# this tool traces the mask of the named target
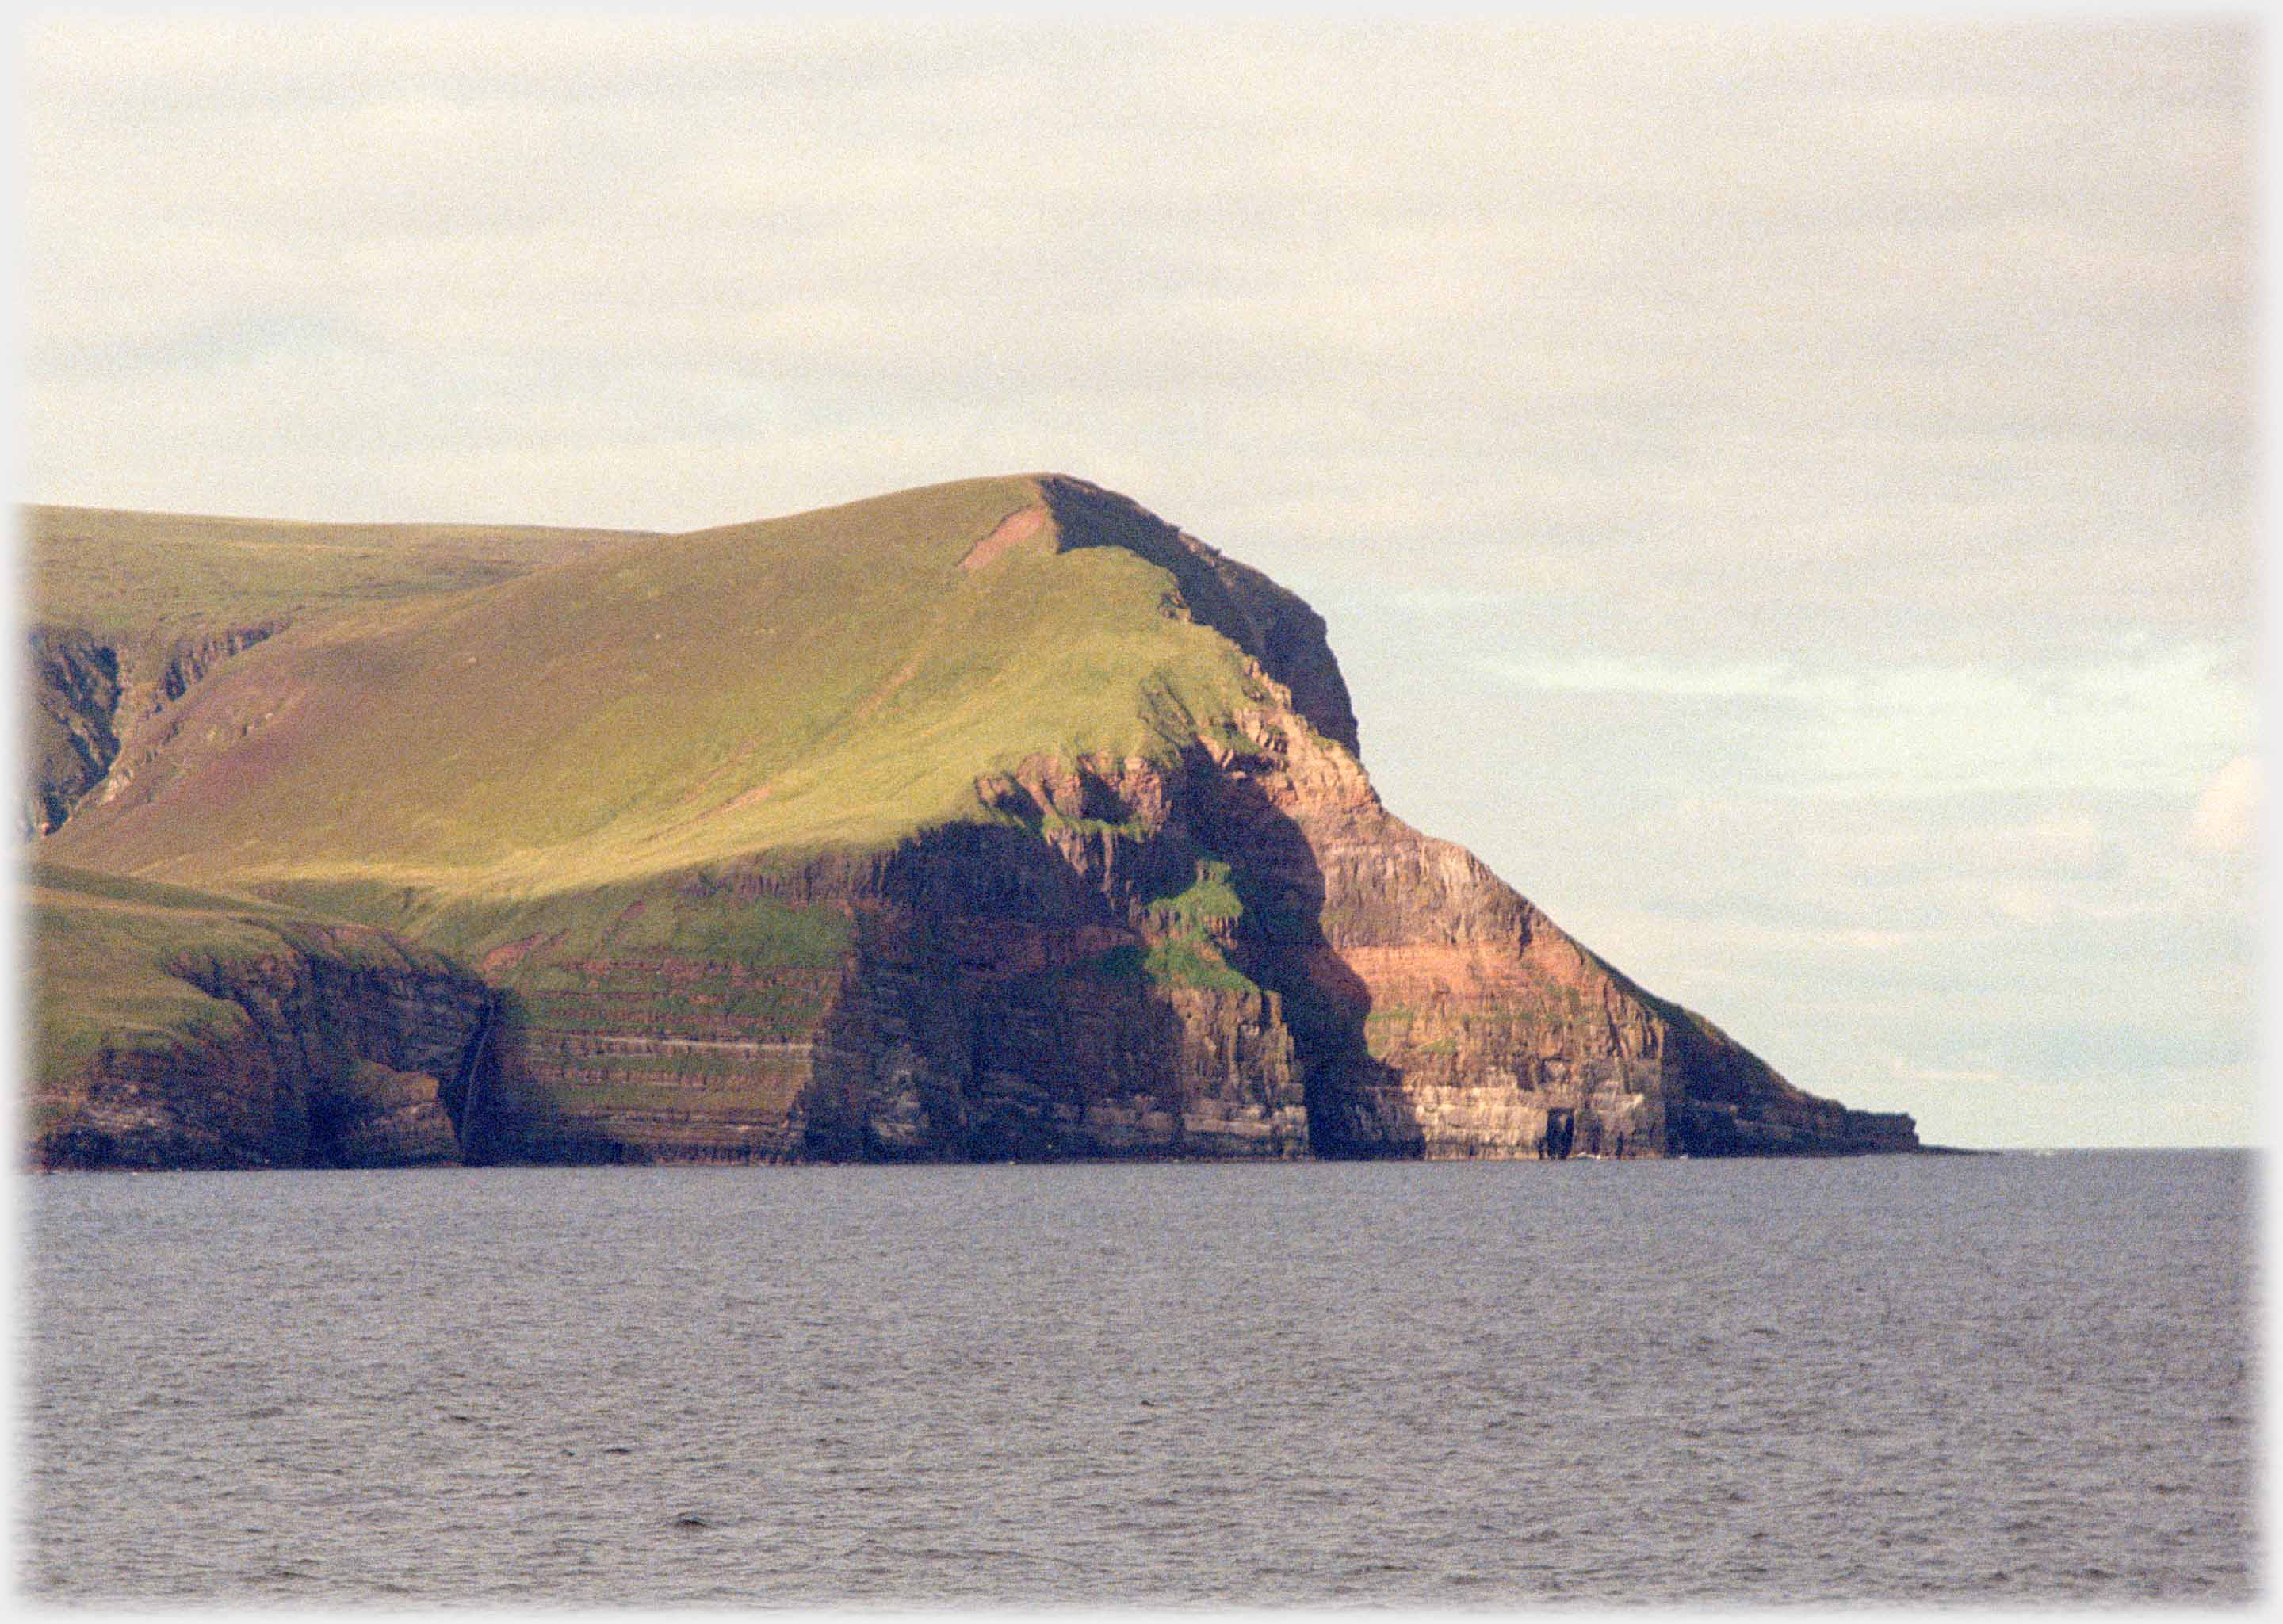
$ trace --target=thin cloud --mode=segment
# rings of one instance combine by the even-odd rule
[[[2252,755],[2236,756],[2215,773],[2198,797],[2189,826],[2188,839],[2193,848],[2212,853],[2236,853],[2249,850],[2256,837],[2264,798],[2264,780],[2259,760]]]

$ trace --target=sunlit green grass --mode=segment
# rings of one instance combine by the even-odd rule
[[[116,642],[135,643],[159,635],[256,624],[488,584],[644,538],[643,532],[447,524],[326,524],[35,505],[21,511],[30,618],[87,629]]]
[[[301,897],[342,912],[418,929],[457,948],[508,939],[499,929],[462,928],[492,905],[569,895],[602,898],[616,888],[759,853],[875,848],[944,820],[1004,820],[976,799],[976,777],[1037,755],[1170,758],[1261,694],[1242,655],[1220,635],[1169,613],[1170,576],[1132,554],[1108,548],[1056,553],[1052,526],[975,571],[958,564],[1004,518],[1040,500],[1032,480],[1010,477],[939,486],[783,519],[650,540],[472,591],[391,603],[289,633],[228,662],[183,704],[179,742],[121,808],[85,812],[57,838],[59,852],[99,866]]]

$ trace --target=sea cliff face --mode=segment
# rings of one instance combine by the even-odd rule
[[[472,974],[375,931],[348,926],[293,932],[269,952],[179,955],[167,968],[217,1003],[216,1018],[172,1042],[113,1042],[97,1050],[32,1146],[32,1163],[43,1169],[369,1168],[451,1163],[462,1159],[443,1090],[464,1068],[493,996]]]
[[[946,1160],[1088,1157],[1526,1157],[1856,1153],[1916,1148],[1909,1118],[1857,1112],[1799,1091],[1707,1022],[1642,991],[1578,944],[1458,846],[1422,836],[1384,811],[1349,755],[1288,711],[1257,716],[1258,752],[1222,758],[1204,748],[1171,773],[1146,761],[1039,762],[978,787],[1016,825],[943,828],[865,863],[754,871],[729,884],[719,905],[817,909],[848,921],[848,947],[827,987],[790,971],[772,990],[780,1005],[810,999],[814,1021],[760,1042],[726,1036],[739,1028],[626,1005],[583,1031],[550,1029],[512,1041],[487,1112],[486,1155],[515,1160]],[[595,984],[733,975],[721,965],[600,964]],[[639,1077],[664,1092],[634,1101],[606,1085]]]
[[[1350,755],[1288,711],[1254,717],[1258,751],[1224,758],[1204,748],[1171,774],[1143,762],[1050,764],[981,787],[999,805],[1025,807],[1038,831],[977,830],[913,844],[845,901],[860,923],[852,956],[787,1107],[784,1144],[813,1157],[956,1158],[991,1154],[1479,1157],[1848,1153],[1916,1147],[1909,1119],[1855,1112],[1802,1092],[1708,1024],[1647,994],[1579,946],[1461,848],[1420,835],[1383,810]],[[1199,892],[1219,897],[1209,921],[1179,905]]]
[[[568,963],[533,941],[492,967],[510,990],[497,1070],[487,1070],[473,1146],[482,1159],[606,1161],[950,1160],[1305,1156],[1311,1142],[1297,1061],[1277,997],[1229,967],[1213,940],[1226,884],[1199,882],[1199,858],[1178,830],[1047,816],[1043,827],[948,825],[877,853],[747,869],[689,886],[685,904],[730,920],[772,914],[828,947],[772,963],[607,952]],[[1007,797],[1024,794],[1010,777],[991,786]]]
[[[42,835],[59,828],[78,801],[102,782],[120,749],[115,731],[123,692],[117,650],[82,628],[36,625],[29,630],[27,672],[32,699],[29,719],[32,746],[29,777],[19,816],[19,835]]]

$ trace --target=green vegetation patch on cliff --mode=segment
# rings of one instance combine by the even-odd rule
[[[474,967],[489,983],[518,991],[527,1023],[534,1031],[628,1030],[763,1040],[806,1037],[822,1016],[853,941],[854,923],[845,909],[829,904],[799,905],[671,876],[529,897],[440,898],[431,892],[367,881],[284,882],[273,892],[305,907],[384,926]]]
[[[1225,860],[1208,858],[1198,859],[1193,882],[1180,891],[1151,898],[1147,905],[1149,913],[1166,927],[1196,930],[1214,922],[1233,922],[1242,916],[1243,906],[1232,880],[1232,866]]]
[[[1164,985],[1200,988],[1229,992],[1258,993],[1258,985],[1229,964],[1215,948],[1202,940],[1175,938],[1151,944],[1144,960],[1144,973],[1153,981]]]
[[[1148,899],[1143,911],[1153,937],[1146,947],[1123,951],[1132,955],[1112,972],[1142,975],[1160,985],[1203,988],[1228,992],[1259,992],[1257,983],[1235,967],[1210,933],[1215,926],[1233,927],[1243,912],[1227,861],[1201,857],[1187,888]]]

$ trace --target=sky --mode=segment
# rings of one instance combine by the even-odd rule
[[[414,18],[51,16],[20,38],[19,486],[28,501],[262,517],[700,528],[978,474],[1056,469],[1105,483],[1301,593],[1325,615],[1356,701],[1366,765],[1391,811],[1462,844],[1635,980],[1702,1011],[1811,1092],[1913,1115],[1929,1143],[2034,1146],[2259,1143],[2257,831],[2263,820],[2256,542],[2260,32],[2240,18],[1430,25],[654,21],[473,12]]]

